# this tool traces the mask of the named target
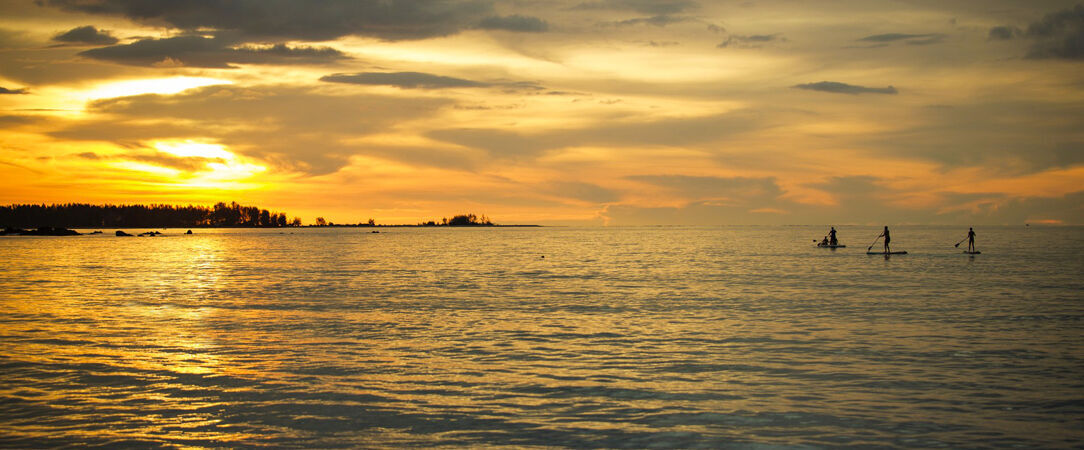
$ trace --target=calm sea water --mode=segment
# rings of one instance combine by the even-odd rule
[[[893,248],[911,252],[905,256],[867,256],[864,251],[880,230],[874,227],[839,227],[840,240],[850,247],[833,251],[812,246],[827,227],[394,229],[218,230],[168,230],[166,236],[151,238],[92,237],[0,237],[0,446],[226,446],[326,447],[441,446],[702,447],[1084,447],[1084,228],[978,228],[979,256],[969,258],[951,245],[965,236],[966,228],[893,227]]]

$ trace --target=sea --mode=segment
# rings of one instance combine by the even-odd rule
[[[112,228],[102,234],[66,237],[0,237],[0,447],[190,447],[353,448],[421,447],[608,448],[1083,448],[1084,429],[1084,227],[1022,226],[976,227],[978,255],[962,254],[967,227],[892,226],[892,249],[908,255],[866,255],[881,227],[836,226],[843,249],[816,248],[828,226],[390,228],[193,229],[169,229],[155,237],[116,237]]]

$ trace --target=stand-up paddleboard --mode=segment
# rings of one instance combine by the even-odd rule
[[[965,251],[962,253],[972,255],[981,254],[981,251]]]
[[[908,253],[905,251],[896,251],[885,253],[887,252],[879,252],[867,251],[866,254],[869,255],[903,255]]]
[[[846,248],[846,245],[836,244],[838,245],[827,245],[817,244],[817,247],[822,248]]]

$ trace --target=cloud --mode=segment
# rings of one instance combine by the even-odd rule
[[[889,33],[867,36],[857,40],[861,42],[870,42],[882,44],[900,41],[904,42],[910,45],[928,45],[942,42],[946,36],[943,34],[913,34]]]
[[[647,15],[647,17],[639,17],[616,21],[607,22],[611,25],[622,26],[649,25],[664,27],[671,24],[696,20],[692,17],[677,15],[698,8],[699,4],[694,1],[686,0],[603,0],[602,1],[584,2],[573,8],[577,10],[595,10],[632,11]]]
[[[0,95],[5,94],[19,95],[22,94],[28,94],[27,88],[13,89],[9,89],[4,87],[0,87]]]
[[[138,0],[41,0],[42,4],[71,11],[122,17],[152,25],[165,24],[172,28],[184,30],[210,30],[236,33],[243,41],[292,40],[325,41],[352,35],[392,41],[430,38],[451,35],[475,25],[482,19],[493,15],[492,0],[419,0],[381,1],[331,0],[312,2],[265,0],[146,1]]]
[[[58,34],[52,38],[54,41],[69,44],[104,45],[110,45],[118,43],[118,39],[112,36],[108,32],[98,30],[92,25],[85,26],[74,28],[66,32]]]
[[[140,162],[173,169],[183,172],[191,173],[208,170],[208,163],[223,163],[223,159],[217,158],[195,157],[183,157],[161,152],[152,152],[148,153],[130,153],[118,156],[123,160]]]
[[[594,203],[609,203],[619,201],[620,195],[614,191],[594,184],[582,182],[559,181],[552,183],[551,191],[556,195],[567,198]]]
[[[225,85],[193,89],[174,95],[144,95],[102,100],[90,103],[87,109],[90,119],[71,122],[49,133],[53,137],[79,141],[104,141],[127,147],[145,147],[149,141],[179,139],[206,139],[222,144],[232,152],[258,159],[278,169],[313,175],[331,173],[348,164],[350,156],[376,154],[389,159],[398,158],[394,149],[383,148],[372,150],[367,145],[351,143],[368,135],[391,132],[406,120],[425,119],[451,103],[447,100],[431,98],[408,98],[361,94],[327,94],[313,88],[282,86],[244,87]],[[412,161],[420,159],[412,153],[405,158]]]
[[[148,67],[173,66],[212,68],[233,68],[233,64],[326,64],[350,58],[340,51],[326,47],[313,47],[305,46],[291,47],[281,44],[267,47],[249,46],[234,46],[232,40],[191,35],[160,39],[144,39],[128,44],[112,46],[83,51],[79,55],[94,59],[128,65]]]
[[[518,32],[544,32],[548,30],[548,23],[541,19],[534,17],[515,15],[509,16],[492,16],[485,18],[479,23],[478,28],[490,30],[502,30]]]
[[[877,177],[865,175],[858,175],[856,176],[842,176],[832,177],[825,181],[817,183],[808,184],[807,186],[813,188],[837,195],[866,196],[870,194],[882,193],[887,190],[880,184],[883,180]]]
[[[881,88],[874,88],[829,81],[821,81],[821,82],[802,84],[791,86],[793,88],[833,93],[848,94],[854,95],[867,93],[886,94],[898,94],[897,89],[892,86]]]
[[[106,156],[91,152],[83,152],[69,155],[76,158],[92,161],[112,160],[117,161],[131,161],[149,164],[156,166],[174,169],[182,172],[191,173],[208,170],[207,164],[225,162],[220,158],[212,158],[193,156],[179,156],[153,150],[148,151],[135,151]]]
[[[882,155],[906,155],[911,158],[935,162],[947,168],[979,167],[989,174],[1016,175],[1040,172],[1054,168],[1065,168],[1084,164],[1084,142],[1079,133],[1079,121],[1071,119],[1084,116],[1084,105],[1052,99],[1046,102],[1003,99],[983,101],[946,107],[926,108],[914,115],[916,121],[872,134],[856,143]]]
[[[728,204],[739,204],[762,205],[766,201],[771,201],[779,197],[783,192],[776,182],[774,178],[724,177],[676,175],[639,175],[626,177],[628,179],[667,188],[694,200],[726,200]]]
[[[0,129],[12,129],[43,122],[43,118],[39,116],[17,115],[0,115]]]
[[[990,28],[988,35],[988,40],[1009,40],[1021,35],[1023,31],[1018,28],[1009,26],[999,26]]]
[[[574,8],[584,10],[629,10],[645,14],[656,15],[668,15],[680,13],[699,7],[697,2],[690,0],[604,0],[602,1],[588,2],[582,3]]]
[[[640,147],[651,146],[682,147],[714,142],[756,129],[763,126],[762,119],[756,112],[736,111],[725,114],[686,118],[670,118],[646,121],[637,120],[605,122],[572,129],[562,128],[527,134],[506,129],[474,128],[439,129],[426,133],[426,137],[484,151],[493,158],[504,159],[531,158],[550,150],[576,146],[595,146]]]
[[[38,44],[29,38],[27,32],[20,30],[15,30],[4,28],[0,28],[0,49],[18,49],[37,46]]]
[[[490,84],[463,79],[416,72],[396,72],[390,73],[366,72],[353,74],[334,74],[321,77],[320,81],[339,83],[367,85],[381,85],[392,86],[407,89],[419,88],[428,89],[489,87]]]
[[[773,34],[769,35],[730,35],[727,40],[717,45],[717,48],[728,48],[732,46],[739,48],[759,48],[762,44],[777,41],[783,42],[787,40],[779,34]]]
[[[1025,35],[1034,41],[1032,46],[1027,55],[1030,58],[1040,59],[1051,58],[1077,60],[1084,59],[1084,5],[1078,5],[1073,8],[1050,13],[1045,16],[1040,21],[1030,24]]]
[[[643,207],[625,204],[606,205],[599,214],[606,224],[620,226],[651,225],[755,225],[771,223],[793,223],[792,216],[782,209],[761,206],[720,204],[712,201],[696,201],[680,207]]]
[[[658,15],[654,16],[628,19],[615,22],[613,24],[617,26],[650,25],[660,27],[664,27],[671,24],[693,20],[693,18],[689,17],[665,15]]]

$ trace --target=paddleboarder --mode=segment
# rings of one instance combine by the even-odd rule
[[[832,226],[829,233],[829,245],[834,246],[838,245],[838,241],[836,235],[836,230]]]
[[[885,225],[884,230],[880,236],[884,238],[884,253],[889,255],[890,251],[890,238],[889,229]]]
[[[969,227],[969,231],[967,235],[968,243],[968,251],[971,252],[975,252],[975,250],[974,239],[976,235],[972,227]]]

